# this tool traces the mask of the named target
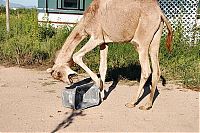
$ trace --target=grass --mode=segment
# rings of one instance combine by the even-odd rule
[[[181,80],[182,83],[186,86],[190,88],[198,88],[196,89],[200,90],[200,48],[199,42],[196,46],[191,46],[186,40],[179,32],[175,32],[174,37],[173,47],[173,51],[171,54],[167,53],[164,47],[164,45],[163,43],[161,44],[160,61],[162,72],[168,79],[169,80]]]
[[[31,66],[37,64],[42,66],[47,64],[52,65],[54,60],[56,51],[61,48],[66,38],[70,33],[70,29],[66,27],[55,29],[51,25],[45,24],[38,26],[37,17],[37,13],[36,9],[25,9],[17,11],[11,13],[11,30],[9,34],[6,33],[5,24],[5,15],[0,13],[0,63],[3,64],[26,65]],[[163,36],[161,40],[160,57],[160,63],[163,76],[168,80],[179,80],[186,86],[192,88],[197,88],[200,92],[200,70],[199,72],[200,64],[200,42],[195,45],[188,44],[187,39],[183,35],[183,31],[179,28],[174,32],[173,53],[168,53],[165,46],[165,37]],[[131,66],[138,65],[138,55],[131,44],[127,44],[123,43],[117,44],[113,43],[109,44],[108,65],[108,69],[111,70],[118,69],[123,72],[123,75],[130,75],[129,70],[132,70]],[[99,60],[99,48],[95,48],[92,52],[88,53],[84,58],[84,61],[93,71],[98,72]],[[77,48],[76,51],[82,46],[84,45],[87,40],[86,38]],[[80,72],[84,72],[77,65],[73,68]]]
[[[8,62],[13,64],[26,65],[26,64],[31,65],[36,63],[40,63],[40,64],[44,61],[51,61],[53,58],[56,50],[60,49],[65,39],[68,35],[69,33],[69,29],[67,28],[58,29],[58,30],[54,29],[51,25],[46,25],[48,24],[38,26],[37,17],[37,11],[34,9],[30,10],[32,11],[28,10],[23,12],[16,15],[11,15],[11,30],[9,34],[6,33],[5,24],[5,15],[0,16],[0,39],[1,37],[0,44],[0,58],[1,62]]]

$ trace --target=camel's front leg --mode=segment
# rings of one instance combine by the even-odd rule
[[[108,45],[106,44],[102,44],[100,47],[100,68],[99,66],[100,77],[103,83],[104,86],[105,82],[105,81],[107,69],[107,59],[108,49]]]
[[[94,39],[92,36],[90,39],[78,52],[73,55],[73,59],[75,63],[76,63],[81,67],[89,74],[92,79],[100,89],[101,90],[103,89],[103,85],[102,80],[101,82],[95,73],[94,73],[84,64],[82,59],[84,55],[92,50],[99,45],[103,43],[103,41],[102,40]]]
[[[103,87],[104,89],[106,75],[107,69],[107,59],[108,49],[108,45],[107,44],[104,44],[100,45],[100,64],[99,71],[101,80],[103,83]],[[102,91],[101,94],[102,101],[103,101],[104,95],[104,91]]]

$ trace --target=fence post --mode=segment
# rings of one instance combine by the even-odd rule
[[[10,6],[9,8],[10,3],[9,5],[9,0],[6,0],[6,24],[7,32],[11,31],[10,30],[10,8],[9,10]]]

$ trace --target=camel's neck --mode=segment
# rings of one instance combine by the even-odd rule
[[[77,28],[76,26],[75,28],[71,33],[67,39],[62,47],[62,48],[59,53],[55,61],[55,64],[66,64],[70,65],[70,63],[72,60],[72,55],[74,51],[77,46],[86,36],[85,34],[80,31],[84,31],[80,29],[78,25],[77,24]]]

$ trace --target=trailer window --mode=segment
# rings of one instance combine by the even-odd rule
[[[79,7],[79,0],[64,0],[64,8],[71,9],[78,9]]]

